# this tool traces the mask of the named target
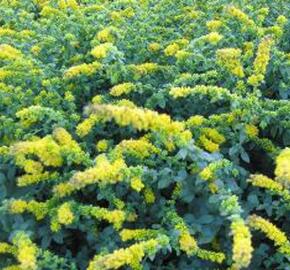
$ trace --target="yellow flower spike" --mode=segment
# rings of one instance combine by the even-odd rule
[[[169,94],[170,95],[175,99],[182,97],[184,97],[188,96],[191,92],[191,88],[187,87],[174,87],[170,89]]]
[[[97,161],[96,166],[88,169],[82,172],[76,172],[68,182],[59,184],[54,187],[54,193],[58,196],[63,197],[61,196],[66,196],[70,194],[74,191],[78,190],[92,184],[114,184],[118,182],[122,181],[123,175],[123,170],[128,168],[123,159],[118,159],[111,163],[105,157],[101,155]]]
[[[120,96],[125,94],[129,94],[131,92],[135,89],[135,85],[133,83],[127,82],[129,83],[125,83],[119,84],[117,85],[112,88],[111,87],[110,94],[113,96]]]
[[[159,246],[158,240],[153,239],[149,239],[151,240],[141,242],[133,245],[125,249],[122,248],[117,250],[110,254],[102,256],[97,256],[91,261],[87,270],[101,270],[117,269],[123,266],[127,265],[135,269],[139,269],[141,261],[146,254],[151,254],[156,252]]]
[[[253,138],[258,136],[259,132],[259,129],[254,125],[250,124],[246,124],[245,127],[245,133],[250,137],[248,138]]]
[[[242,64],[240,60],[241,56],[241,51],[240,49],[232,48],[223,48],[225,49],[221,49],[217,50],[216,54],[218,63],[222,66],[223,66],[230,72],[234,75],[238,77],[243,78],[244,77],[244,73]]]
[[[156,132],[167,135],[167,140],[170,138],[174,138],[177,145],[184,145],[188,143],[191,138],[191,134],[189,130],[185,130],[185,126],[183,122],[173,121],[169,115],[156,113],[157,112],[146,109],[135,107],[137,108],[132,108],[124,106],[108,105],[96,105],[89,107],[88,111],[92,114],[83,122],[79,124],[77,128],[78,135],[86,135],[89,131],[87,127],[88,125],[91,129],[94,124],[99,122],[103,123],[114,120],[120,127],[129,125],[133,127],[137,130],[151,131]]]
[[[37,264],[36,259],[38,250],[35,244],[34,245],[25,233],[19,232],[21,233],[17,233],[13,239],[14,244],[17,248],[17,260],[19,261],[21,269],[26,270],[36,270],[37,268]]]
[[[102,42],[109,42],[113,43],[115,39],[114,35],[113,34],[113,28],[109,27],[107,27],[97,33],[97,39]]]
[[[285,233],[283,232],[277,227],[269,221],[259,216],[255,215],[251,215],[248,219],[249,226],[253,229],[262,231],[269,239],[273,241],[275,246],[276,246],[282,249],[279,251],[285,251],[288,252],[284,254],[290,255],[290,243]]]
[[[144,190],[144,197],[145,201],[147,204],[151,204],[154,203],[156,198],[155,199],[155,195],[152,189],[148,187],[147,186]]]
[[[59,8],[62,9],[66,9],[71,8],[72,10],[76,10],[80,7],[79,6],[76,0],[59,0],[58,3]]]
[[[198,248],[196,252],[196,255],[200,258],[204,260],[208,260],[213,262],[222,263],[225,259],[225,254],[221,252],[217,252],[209,251],[204,249]]]
[[[221,40],[223,39],[223,35],[222,35],[217,32],[212,32],[202,37],[202,41],[203,40],[212,44],[215,45]]]
[[[73,66],[66,70],[64,74],[64,79],[69,79],[83,75],[90,76],[92,75],[101,68],[101,64],[97,62],[92,62],[94,63],[88,64],[84,63],[79,65]]]
[[[248,228],[245,224],[245,223],[242,219],[238,219],[233,221],[231,225],[231,229],[233,236],[233,262],[234,260],[233,269],[237,270],[246,267],[248,267],[251,261],[253,249],[251,242],[251,234]]]
[[[98,152],[105,152],[108,148],[109,147],[108,140],[104,139],[99,141],[98,141],[96,145],[96,150],[97,148]]]
[[[156,52],[160,50],[161,49],[161,45],[159,43],[153,42],[155,43],[150,43],[148,46],[148,50],[151,52]]]
[[[209,152],[213,153],[214,152],[219,151],[219,145],[206,137],[205,135],[201,135],[199,138],[199,142],[202,146],[203,148]]]
[[[237,8],[232,5],[226,7],[226,12],[231,16],[241,22],[242,24],[243,25],[250,28],[251,29],[255,29],[256,26],[254,21],[246,14],[244,12]]]
[[[157,230],[145,229],[124,229],[120,232],[120,236],[122,240],[122,241],[137,240],[142,240],[146,238],[151,238],[155,236],[157,236],[158,231]]]
[[[187,118],[186,125],[188,127],[195,127],[200,126],[204,123],[205,119],[204,116],[200,115],[193,115],[195,116],[191,116],[188,120]]]
[[[154,63],[142,63],[144,64],[135,65],[131,65],[131,67],[136,74],[136,75],[140,76],[144,76],[156,72],[159,68],[158,64]]]
[[[270,52],[272,47],[274,43],[273,39],[269,36],[265,36],[267,37],[263,38],[258,47],[257,53],[253,65],[253,73],[248,79],[248,83],[253,86],[259,86],[259,85],[264,79],[264,78],[270,57]]]
[[[178,44],[177,43],[173,43],[169,45],[165,48],[164,53],[167,56],[173,56],[178,52],[180,48]]]
[[[108,42],[106,43],[104,43],[96,46],[92,49],[91,53],[95,58],[100,59],[107,57],[108,54],[113,47],[113,44]]]
[[[276,166],[275,173],[277,181],[278,181],[284,185],[287,189],[290,185],[290,148],[284,148],[277,157],[276,160]]]
[[[15,60],[22,57],[22,55],[21,51],[7,44],[0,44],[0,60]]]
[[[134,177],[131,181],[130,186],[131,184],[132,189],[137,190],[135,191],[140,192],[144,187],[144,185],[142,181],[139,177]]]
[[[12,200],[9,204],[9,211],[14,214],[20,214],[24,212],[27,208],[28,205],[26,201],[22,200]]]
[[[211,20],[207,22],[206,25],[210,32],[211,31],[215,31],[219,29],[223,24],[223,22],[219,20]]]
[[[68,225],[72,223],[73,223],[74,219],[75,218],[73,213],[71,207],[70,203],[66,202],[59,207],[57,211],[57,219],[59,223],[64,225]]]
[[[198,247],[197,244],[196,240],[188,233],[190,232],[185,231],[180,233],[179,241],[180,249],[186,253],[188,255],[192,255],[196,252]]]
[[[271,179],[266,176],[259,174],[255,175],[252,175],[250,179],[248,181],[254,186],[264,188],[278,195],[282,196],[285,200],[290,201],[290,194],[288,190],[284,188],[282,184]]]
[[[160,150],[152,144],[144,137],[141,138],[136,140],[131,139],[122,141],[117,145],[113,151],[114,151],[119,154],[123,155],[124,154],[128,154],[133,156],[137,158],[143,159],[148,157],[152,155],[153,154],[157,154],[161,151]]]
[[[216,130],[217,129],[211,128],[202,128],[201,130],[204,135],[209,139],[215,143],[220,145],[221,144],[225,142],[225,137]]]

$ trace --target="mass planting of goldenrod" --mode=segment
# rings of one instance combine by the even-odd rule
[[[103,270],[107,269],[160,270],[225,269],[238,270],[288,269],[290,264],[290,85],[289,20],[290,8],[286,1],[266,0],[249,1],[139,0],[0,0],[0,268],[6,270]]]

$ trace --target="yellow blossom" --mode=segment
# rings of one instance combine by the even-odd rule
[[[131,185],[132,188],[138,192],[140,192],[144,187],[144,185],[142,181],[139,177],[134,177],[131,181],[130,185]]]
[[[156,52],[160,50],[161,49],[161,45],[159,43],[153,42],[154,43],[150,43],[148,46],[148,50],[152,52]]]
[[[142,76],[147,75],[153,73],[157,71],[159,67],[158,64],[154,63],[142,63],[144,64],[135,65],[131,65],[132,68],[134,72],[136,72],[137,75]]]
[[[288,188],[290,185],[290,148],[284,148],[277,157],[276,160],[276,165],[275,174],[277,178],[277,182],[278,180],[280,182]]]
[[[68,79],[83,75],[89,76],[94,74],[96,71],[100,69],[101,65],[101,64],[97,62],[92,62],[94,63],[88,64],[84,63],[84,64],[77,65],[69,68],[69,69],[65,71],[64,76],[65,79]]]
[[[216,45],[223,37],[223,35],[222,35],[217,32],[212,32],[202,37],[202,39],[212,44]]]
[[[141,261],[146,254],[151,254],[156,252],[159,245],[158,241],[154,239],[149,239],[151,240],[141,242],[133,245],[125,249],[122,248],[117,250],[110,254],[102,256],[97,256],[91,261],[87,270],[91,270],[104,269],[104,270],[111,269],[117,269],[123,266],[127,265],[135,269],[139,268]]]
[[[18,58],[22,57],[22,55],[21,51],[7,44],[0,44],[0,60],[14,60]]]
[[[189,127],[194,127],[202,125],[205,120],[204,116],[200,115],[193,115],[195,116],[191,116],[188,120],[187,118],[186,125]]]
[[[209,152],[213,153],[214,152],[219,151],[219,145],[211,140],[212,139],[208,139],[207,136],[203,135],[202,134],[199,138],[199,142],[202,146],[203,148]]]
[[[239,269],[246,267],[248,267],[251,261],[253,249],[251,242],[251,234],[248,227],[247,227],[242,219],[238,219],[233,221],[231,225],[231,229],[233,236],[233,259],[234,263],[233,268],[238,270]]]
[[[187,87],[174,87],[170,89],[169,94],[170,95],[174,98],[176,99],[182,97],[188,96],[191,92],[191,88]]]
[[[215,31],[219,29],[222,25],[223,24],[222,21],[218,20],[211,20],[207,22],[206,25],[208,27],[209,31]]]
[[[271,48],[273,44],[274,43],[272,38],[268,36],[264,37],[266,38],[263,38],[258,47],[257,53],[253,65],[253,74],[248,78],[248,82],[250,85],[257,86],[264,80],[264,78],[269,60],[270,60],[270,54]]]
[[[166,56],[173,56],[178,52],[180,48],[178,44],[177,43],[173,43],[169,45],[165,48],[164,52]]]
[[[181,232],[179,239],[179,241],[180,249],[186,253],[187,255],[191,255],[195,253],[197,250],[197,243],[195,239],[187,232]]]
[[[113,44],[108,42],[106,43],[104,43],[96,46],[92,49],[91,53],[95,58],[100,59],[107,57],[107,56],[109,52],[113,47]]]
[[[72,223],[73,223],[74,219],[74,215],[71,209],[71,207],[69,203],[64,203],[58,208],[57,213],[57,219],[59,223],[64,225],[68,225]]]
[[[110,90],[110,94],[113,96],[119,96],[124,94],[128,94],[129,93],[135,89],[135,85],[133,83],[127,82],[129,83],[124,83],[116,85]]]
[[[148,187],[147,186],[144,190],[144,198],[146,203],[151,204],[155,202],[155,195],[152,189]]]
[[[218,63],[222,66],[223,66],[230,72],[240,78],[244,77],[244,74],[243,67],[240,60],[241,55],[241,51],[240,49],[232,48],[223,48],[225,49],[220,49],[216,52]]]
[[[115,38],[113,34],[113,28],[109,27],[105,28],[97,33],[97,39],[102,42],[109,42],[113,43],[113,42]]]
[[[248,219],[249,225],[252,229],[259,230],[265,233],[267,237],[273,241],[275,246],[282,248],[288,246],[288,251],[287,255],[290,255],[290,251],[289,246],[290,248],[290,243],[285,233],[283,232],[277,227],[269,221],[259,216],[255,215],[251,215]],[[286,247],[284,250],[287,251]]]
[[[108,148],[108,140],[104,139],[99,141],[98,140],[96,147],[99,152],[105,152]]]
[[[27,208],[27,202],[22,200],[12,200],[9,205],[9,211],[12,213],[16,214],[20,214],[24,212]]]

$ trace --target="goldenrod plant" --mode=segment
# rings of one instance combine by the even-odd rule
[[[207,0],[115,0],[0,0],[0,270],[103,270],[107,269],[160,270],[213,270],[217,269],[246,270],[288,270],[290,263],[290,75],[290,40],[289,3],[279,0]]]

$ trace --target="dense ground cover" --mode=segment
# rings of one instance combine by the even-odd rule
[[[0,268],[8,270],[61,269],[162,269],[166,270],[219,269],[290,269],[290,190],[290,141],[290,24],[287,16],[290,10],[288,1],[271,0],[241,1],[213,0],[206,1],[142,0],[99,1],[95,0],[0,0]]]

